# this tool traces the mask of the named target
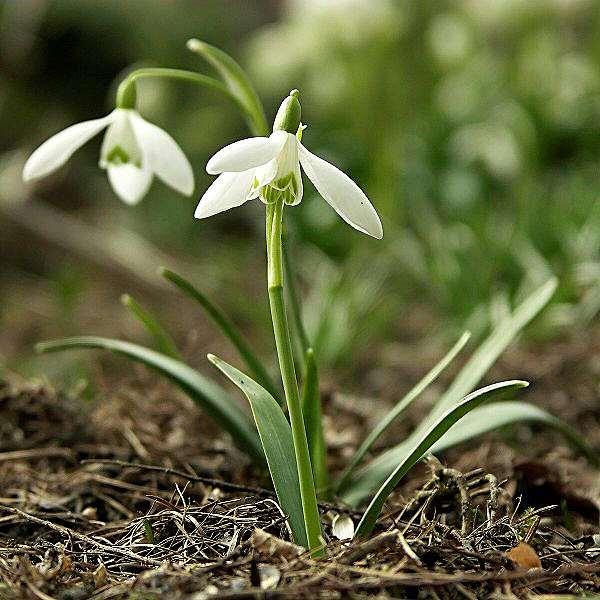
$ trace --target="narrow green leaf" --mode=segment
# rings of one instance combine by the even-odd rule
[[[453,426],[432,446],[430,452],[434,454],[490,431],[517,422],[537,422],[552,427],[564,435],[571,444],[589,459],[592,464],[598,465],[600,460],[599,456],[575,430],[563,421],[544,410],[534,405],[516,401],[505,401],[505,402],[489,404],[475,409],[463,418],[460,423]]]
[[[268,135],[269,129],[261,101],[248,76],[238,63],[230,56],[221,50],[202,41],[195,39],[189,39],[187,44],[188,49],[198,54],[212,66],[219,74],[232,95],[236,98],[243,109],[250,129],[253,135],[258,136]]]
[[[307,436],[316,491],[327,489],[328,479],[326,448],[324,437],[318,371],[313,349],[309,347],[305,354],[305,373],[302,394],[302,405],[303,417]]]
[[[175,359],[180,360],[182,359],[172,338],[156,318],[148,310],[143,308],[137,301],[128,294],[121,295],[121,302],[147,330],[153,338],[157,350],[162,353]]]
[[[251,407],[262,444],[273,483],[280,505],[288,517],[295,541],[304,547],[308,547],[294,447],[291,428],[280,406],[265,389],[242,372],[210,353],[207,358],[246,395]]]
[[[344,500],[354,506],[363,501],[386,480],[391,471],[398,462],[397,457],[403,453],[406,444],[410,444],[422,434],[436,417],[457,403],[477,385],[490,367],[520,332],[542,309],[550,299],[556,288],[557,282],[553,277],[529,296],[508,316],[499,323],[476,351],[435,406],[429,415],[405,441],[381,454],[371,461],[350,480],[343,495]]]
[[[432,418],[449,408],[472,390],[520,332],[546,305],[556,290],[557,284],[556,278],[551,278],[523,301],[514,311],[499,323],[485,341],[481,344],[444,394],[436,404],[431,414]]]
[[[307,333],[303,323],[301,307],[296,286],[296,277],[289,251],[285,242],[282,247],[284,266],[285,264],[285,276],[284,280],[289,309],[292,316],[293,329],[295,333],[296,341],[304,360],[306,358],[306,354],[311,348]],[[306,370],[306,364],[302,367]]]
[[[336,490],[343,490],[355,468],[358,466],[366,454],[377,440],[385,431],[397,417],[401,415],[410,405],[442,372],[454,359],[458,353],[462,350],[468,341],[471,335],[469,332],[465,332],[446,355],[385,415],[374,428],[355,453],[336,485]]]
[[[159,274],[177,287],[185,294],[197,302],[235,347],[253,375],[263,387],[281,403],[277,387],[264,366],[251,349],[249,344],[235,325],[224,312],[209,300],[197,287],[180,275],[168,269],[160,267]]]
[[[36,344],[36,351],[41,352],[59,351],[80,348],[94,348],[108,350],[125,356],[133,360],[140,362],[162,374],[175,383],[219,425],[232,436],[234,442],[257,463],[264,464],[264,456],[260,442],[252,423],[236,402],[219,386],[182,362],[136,344],[124,341],[93,336],[81,336],[44,342]]]
[[[504,396],[528,385],[527,382],[515,380],[497,383],[478,390],[467,396],[457,405],[447,411],[436,419],[422,435],[408,446],[402,456],[400,456],[396,467],[376,493],[360,521],[356,531],[356,537],[365,537],[369,535],[374,527],[385,502],[390,494],[402,478],[452,426],[469,412],[485,402]]]

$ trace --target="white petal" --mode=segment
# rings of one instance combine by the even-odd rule
[[[136,113],[132,111],[130,118],[138,141],[151,170],[165,183],[177,191],[185,195],[192,195],[194,188],[194,177],[192,168],[186,156],[172,137],[162,129],[144,119]]]
[[[279,131],[274,133],[269,137],[257,137],[244,139],[224,147],[209,160],[206,169],[209,174],[219,174],[225,172],[240,172],[263,165],[276,157],[286,140],[286,132]]]
[[[277,173],[278,168],[277,159],[272,159],[271,161],[255,169],[254,176],[254,181],[251,192],[249,194],[248,199],[254,199],[258,197],[260,193],[260,189],[264,186],[272,182]]]
[[[303,197],[303,186],[302,175],[300,169],[300,164],[296,163],[295,171],[295,175],[296,181],[298,188],[298,190],[293,203],[290,205],[294,206],[300,203]]]
[[[102,144],[99,163],[102,168],[106,168],[111,163],[119,164],[119,162],[129,162],[140,165],[144,162],[144,154],[135,134],[130,116],[135,111],[128,109],[114,109],[112,121],[105,134]],[[111,160],[111,155],[116,149],[119,149],[119,154],[124,153],[126,156],[120,156]]]
[[[250,188],[254,175],[254,169],[250,169],[240,173],[223,173],[214,181],[201,198],[194,215],[197,218],[205,218],[241,205],[245,203],[248,199]]]
[[[378,214],[362,190],[344,173],[326,161],[308,151],[303,145],[299,143],[299,150],[300,162],[307,175],[321,195],[347,223],[362,232],[379,239],[383,238],[383,229]]]
[[[23,172],[23,179],[27,181],[43,177],[62,166],[71,156],[79,148],[105,127],[109,125],[113,119],[113,113],[101,118],[82,122],[71,126],[53,136],[36,149],[26,162]]]
[[[152,171],[147,168],[140,168],[131,163],[125,163],[121,164],[109,164],[107,168],[109,180],[114,191],[126,204],[133,205],[139,202],[147,192],[152,181]]]
[[[347,515],[336,514],[333,518],[332,525],[332,532],[333,536],[340,540],[349,540],[353,538],[355,529],[352,519]]]

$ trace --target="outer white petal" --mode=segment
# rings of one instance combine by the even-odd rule
[[[254,174],[254,169],[250,169],[240,173],[223,173],[214,181],[201,198],[195,212],[195,217],[200,219],[205,218],[241,205],[251,198],[248,197]]]
[[[274,133],[269,137],[257,137],[244,139],[224,147],[209,160],[206,169],[209,174],[219,174],[225,172],[240,172],[263,165],[276,157],[286,140],[286,132],[279,131]]]
[[[194,189],[194,177],[192,168],[186,156],[172,137],[162,129],[144,119],[132,110],[130,117],[137,140],[142,149],[145,158],[148,162],[150,169],[165,183],[182,194],[191,195]]]
[[[62,166],[72,155],[75,151],[112,122],[114,112],[102,118],[86,121],[71,126],[53,136],[36,149],[26,162],[23,172],[23,179],[27,181],[43,177]]]
[[[147,192],[152,181],[152,171],[148,168],[140,168],[130,163],[125,163],[121,164],[109,164],[107,168],[109,180],[114,191],[124,202],[131,205],[137,204]]]
[[[299,156],[302,167],[321,195],[347,223],[362,232],[379,239],[383,238],[383,228],[378,214],[362,190],[344,173],[326,161],[308,151],[302,144],[298,143]]]

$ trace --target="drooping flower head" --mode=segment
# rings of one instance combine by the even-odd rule
[[[202,197],[195,212],[196,218],[205,218],[226,210],[239,206],[252,199],[259,198],[266,204],[282,198],[287,205],[297,205],[302,199],[303,187],[300,166],[302,168],[319,193],[347,223],[358,230],[379,239],[383,237],[382,225],[377,213],[365,194],[348,176],[331,164],[308,151],[300,141],[303,128],[300,122],[301,110],[297,90],[293,90],[281,105],[276,117],[272,134],[268,137],[257,137],[240,140],[218,151],[209,161],[206,168],[208,173],[219,175]]]
[[[127,204],[136,204],[146,194],[155,175],[172,188],[186,195],[191,195],[194,188],[194,178],[191,166],[181,149],[168,133],[144,119],[132,108],[117,108],[105,117],[75,124],[56,134],[41,145],[28,159],[23,170],[24,181],[39,179],[58,169],[71,157],[74,152],[106,127],[99,164],[101,168],[106,170],[113,190]]]

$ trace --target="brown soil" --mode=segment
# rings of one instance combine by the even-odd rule
[[[445,466],[433,459],[416,469],[390,501],[373,538],[349,543],[334,539],[327,525],[328,558],[316,561],[289,542],[285,519],[268,488],[268,478],[255,470],[190,402],[141,368],[125,377],[108,376],[93,402],[11,378],[0,388],[0,475],[3,486],[0,503],[0,598],[230,598],[283,597],[530,598],[538,594],[580,594],[600,591],[599,475],[552,433],[524,426],[515,428],[508,438],[494,434],[444,456]],[[596,448],[600,447],[597,377],[597,336],[590,331],[585,337],[553,347],[550,353],[539,348],[512,350],[492,375],[516,374],[535,382],[530,396],[581,429]],[[331,464],[339,464],[369,423],[363,401],[327,393],[325,407],[329,423],[335,414],[336,428],[327,432],[334,448]],[[330,523],[333,511],[356,520],[357,514],[342,507],[322,506],[324,522]],[[111,370],[114,360],[102,360],[99,381]]]

